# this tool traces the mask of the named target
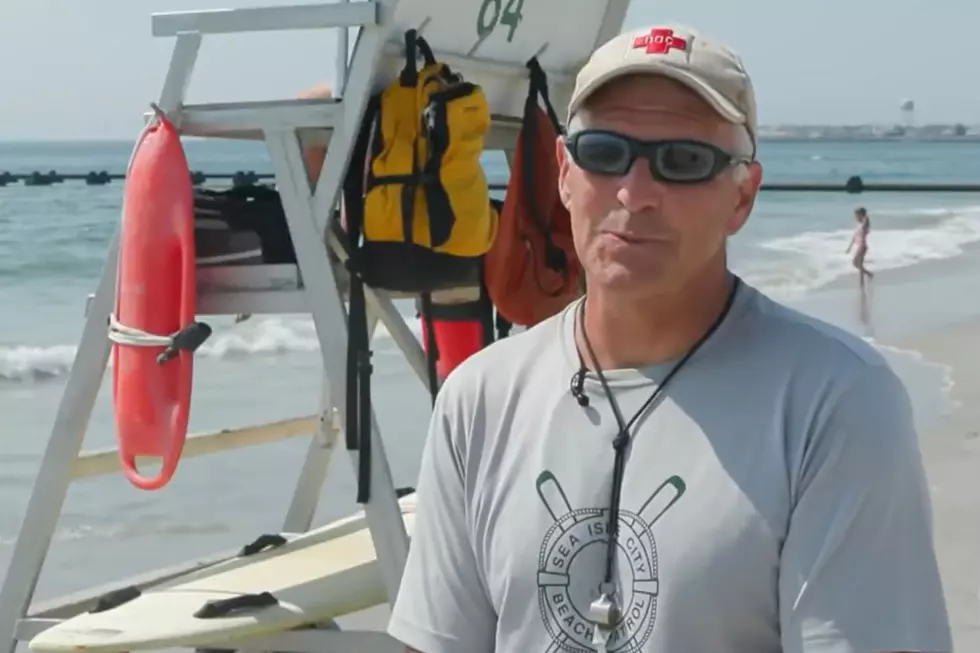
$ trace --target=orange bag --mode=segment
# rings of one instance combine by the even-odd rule
[[[561,201],[558,185],[558,168],[554,152],[560,125],[548,98],[547,79],[535,57],[526,64],[530,71],[529,90],[505,199],[501,209],[496,240],[484,260],[484,285],[499,315],[514,325],[531,326],[558,313],[580,294],[581,267],[573,245],[569,213]],[[547,111],[542,110],[539,96]]]

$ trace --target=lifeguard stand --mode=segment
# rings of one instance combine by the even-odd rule
[[[535,55],[548,75],[552,101],[560,113],[568,99],[575,72],[596,46],[620,32],[630,0],[368,0],[353,2],[153,14],[152,33],[158,37],[177,37],[170,64],[157,104],[186,136],[262,140],[267,144],[297,259],[297,265],[232,266],[198,270],[198,306],[201,315],[312,313],[325,371],[322,416],[188,438],[183,456],[191,457],[315,432],[282,530],[298,532],[310,529],[337,428],[345,422],[346,314],[340,268],[333,266],[327,248],[342,262],[346,252],[329,228],[368,98],[392,80],[403,63],[403,31],[414,28],[426,37],[437,58],[485,90],[494,120],[486,149],[512,152],[527,90],[527,61]],[[101,280],[88,306],[85,326],[0,594],[0,633],[11,649],[49,627],[88,608],[95,598],[119,586],[151,587],[209,562],[200,561],[135,579],[127,579],[30,609],[33,595],[71,481],[115,471],[115,451],[81,453],[81,446],[111,350],[106,324],[113,308],[118,236],[111,243]],[[205,34],[283,30],[339,28],[344,65],[347,53],[346,34],[350,27],[359,28],[353,54],[342,70],[347,79],[338,99],[188,104],[185,95]],[[371,499],[364,509],[390,602],[395,599],[409,543],[400,514],[385,452],[376,424],[372,434]],[[249,643],[248,649],[304,652],[401,650],[386,634],[315,629],[291,632]],[[419,343],[392,305],[392,295],[368,290],[369,309],[386,327],[423,383],[427,372]],[[312,190],[308,182],[300,141],[327,144],[327,159]],[[350,454],[356,471],[357,451]]]

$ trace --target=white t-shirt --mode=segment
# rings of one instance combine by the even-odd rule
[[[669,383],[658,406],[637,423],[628,453],[620,506],[616,589],[623,615],[608,642],[608,653],[865,653],[889,651],[950,651],[951,638],[933,544],[929,499],[907,393],[877,351],[858,338],[778,304],[743,283],[725,321]],[[591,405],[582,408],[569,390],[580,364],[573,336],[576,303],[550,320],[480,351],[450,375],[437,399],[417,485],[418,511],[407,565],[388,629],[391,636],[424,653],[584,653],[593,650],[589,605],[597,597],[603,574],[617,421],[595,375],[584,383]],[[626,421],[645,402],[674,362],[649,368],[607,371],[606,375]]]

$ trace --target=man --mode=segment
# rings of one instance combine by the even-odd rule
[[[762,179],[755,153],[756,115],[752,85],[737,55],[708,37],[677,25],[620,35],[596,51],[579,74],[569,108],[568,135],[558,144],[562,196],[571,213],[576,247],[586,271],[588,294],[551,320],[495,344],[469,359],[448,378],[436,403],[418,482],[418,513],[410,554],[388,632],[411,649],[427,653],[535,653],[567,651],[718,653],[950,651],[950,635],[932,541],[930,506],[907,394],[878,352],[857,338],[777,304],[733,276],[726,265],[726,240],[745,225]]]

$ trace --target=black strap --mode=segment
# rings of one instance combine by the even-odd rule
[[[421,293],[419,303],[420,317],[424,326],[425,336],[426,364],[429,389],[433,405],[439,389],[439,381],[437,371],[437,365],[439,357],[437,342],[434,329],[433,308],[431,293]]]
[[[530,72],[530,78],[531,84],[539,96],[544,107],[545,111],[555,130],[559,134],[564,133],[561,125],[550,99],[546,73],[542,69],[539,62],[536,57],[532,57],[526,64]]]
[[[701,348],[724,322],[731,310],[741,282],[739,277],[735,276],[725,304],[713,323],[675,364],[664,377],[657,387],[627,423],[624,418],[614,395],[590,343],[585,326],[585,300],[580,303],[578,313],[578,328],[587,353],[617,422],[618,432],[613,441],[614,456],[613,475],[607,531],[608,535],[605,560],[603,590],[604,594],[613,582],[613,571],[618,548],[619,514],[622,488],[626,462],[626,450],[631,441],[631,430],[640,418],[656,407],[658,400],[671,380]],[[581,375],[584,380],[585,365],[583,360]]]
[[[433,52],[430,46],[424,37],[423,37],[416,32],[415,39],[418,50],[422,56],[426,66],[434,66],[437,62]]]
[[[347,224],[349,292],[348,347],[347,356],[345,410],[346,414],[345,433],[347,450],[358,451],[357,502],[364,504],[370,500],[371,462],[371,355],[363,274],[369,264],[364,258],[361,248],[364,202],[364,168],[367,163],[371,130],[380,108],[380,97],[374,95],[368,103],[359,133],[354,146],[343,190]]]
[[[480,294],[478,302],[482,336],[482,345],[484,348],[495,342],[494,305],[485,281],[485,267],[481,265],[479,270],[480,276]]]
[[[279,534],[263,534],[258,537],[252,542],[244,546],[239,553],[239,557],[244,557],[251,556],[266,550],[277,548],[283,546],[288,542],[285,537]]]
[[[399,84],[404,87],[413,87],[417,85],[418,71],[418,56],[421,54],[426,66],[436,65],[436,61],[432,49],[424,38],[414,29],[409,29],[404,33],[405,63],[399,77]]]
[[[104,594],[98,598],[95,605],[90,611],[90,613],[99,613],[113,609],[122,605],[141,596],[141,590],[135,586],[128,586]]]
[[[416,85],[418,72],[417,63],[417,30],[411,29],[406,31],[404,35],[405,57],[405,64],[399,76],[399,82],[402,87],[413,87]]]
[[[426,199],[431,247],[436,248],[445,244],[452,235],[457,219],[467,220],[470,216],[456,216],[447,190],[440,177],[453,135],[449,123],[449,105],[453,102],[471,95],[478,89],[473,83],[462,81],[455,82],[444,78],[439,82],[445,86],[429,95],[427,104],[422,113],[422,136],[426,139],[427,149],[426,156],[419,169],[414,170],[418,175],[421,187]],[[441,74],[435,74],[423,82],[427,84],[434,77],[442,78]]]
[[[238,611],[257,608],[263,608],[278,605],[278,600],[269,591],[255,594],[244,594],[230,598],[206,602],[193,616],[202,619],[209,619],[228,616]]]
[[[183,328],[171,338],[171,344],[162,352],[157,356],[156,360],[157,364],[161,365],[167,362],[176,356],[182,351],[193,353],[209,338],[212,333],[212,329],[208,324],[201,322],[193,322]]]
[[[372,471],[372,436],[373,426],[371,416],[371,375],[373,371],[371,360],[372,353],[369,349],[368,329],[365,306],[364,313],[365,317],[361,325],[363,332],[363,349],[358,362],[359,381],[358,386],[358,409],[357,413],[358,429],[358,490],[356,499],[357,503],[366,504],[370,499],[370,491]]]
[[[498,339],[502,339],[508,337],[514,325],[506,319],[501,313],[497,312],[495,319],[495,323],[496,335]]]

